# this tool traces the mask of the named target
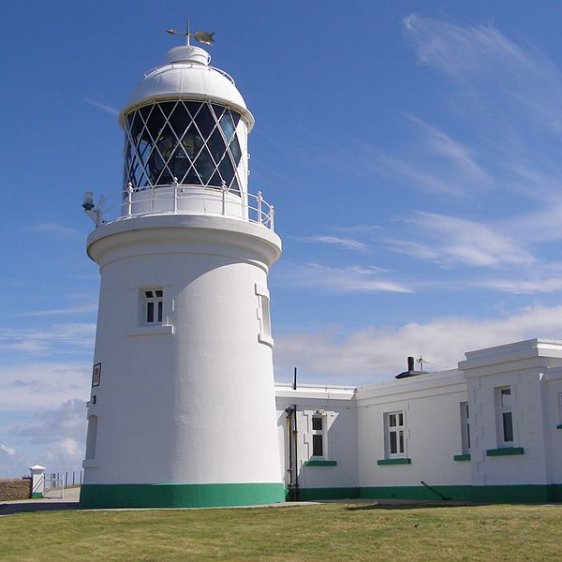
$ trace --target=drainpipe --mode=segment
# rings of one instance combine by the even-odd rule
[[[294,453],[294,478],[295,496],[295,500],[298,501],[299,499],[299,492],[298,469],[298,439],[297,416],[297,406],[295,403],[293,406],[293,431]]]

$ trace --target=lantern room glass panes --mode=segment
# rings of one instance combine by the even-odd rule
[[[142,107],[128,115],[125,124],[126,141],[125,150],[125,185],[131,183],[134,190],[173,184],[176,180],[180,184],[201,186],[222,189],[223,185],[230,192],[240,193],[239,165],[243,154],[236,131],[241,115],[228,108],[212,103],[179,100],[152,104]]]

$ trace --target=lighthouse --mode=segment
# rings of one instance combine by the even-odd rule
[[[210,55],[201,47],[191,45],[188,31],[187,44],[170,49],[167,63],[145,74],[118,118],[125,135],[123,190],[111,207],[109,199],[96,205],[88,193],[83,206],[97,225],[87,239],[87,255],[98,264],[101,278],[91,394],[87,409],[88,424],[81,503],[82,507],[186,507],[264,504],[284,501],[285,494],[279,454],[275,408],[268,278],[269,267],[281,256],[281,240],[275,232],[273,211],[260,194],[248,192],[248,135],[255,122],[231,76],[210,65]]]

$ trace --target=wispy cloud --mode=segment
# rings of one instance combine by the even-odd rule
[[[42,223],[29,227],[30,231],[66,236],[71,235],[75,235],[80,234],[78,230],[61,224],[53,223]]]
[[[518,45],[491,25],[467,26],[457,25],[438,19],[411,14],[403,22],[407,34],[415,43],[420,61],[442,71],[450,77],[472,88],[473,81],[479,80],[486,84],[486,92],[503,94],[505,102],[511,102],[550,129],[559,132],[562,127],[562,75],[556,65],[530,44]],[[485,90],[478,86],[480,93]]]
[[[118,110],[112,107],[92,99],[85,96],[84,101],[90,105],[99,109],[111,115],[116,116],[120,113],[119,112]]]
[[[68,400],[78,399],[83,400],[87,399],[90,387],[91,365],[79,363],[64,363],[34,362],[32,363],[20,363],[14,366],[0,368],[0,410],[9,411],[35,411],[47,408],[53,408]]]
[[[9,457],[15,455],[16,451],[14,448],[9,447],[6,445],[2,443],[0,443],[0,452]]]
[[[19,313],[14,315],[20,317],[40,317],[63,316],[87,313],[93,312],[97,310],[97,303],[93,301],[80,305],[57,309],[38,310]]]
[[[463,359],[466,351],[537,337],[554,338],[562,334],[562,307],[541,307],[537,306],[516,311],[509,315],[485,319],[461,317],[444,317],[425,322],[413,322],[397,327],[368,328],[356,331],[343,338],[328,329],[312,333],[276,334],[276,373],[289,373],[297,364],[303,382],[320,380],[343,384],[355,384],[378,380],[389,380],[404,369],[407,355],[422,356],[440,364],[455,366]]]
[[[363,143],[357,148],[364,166],[369,167],[371,172],[385,178],[401,183],[409,188],[423,191],[437,195],[459,196],[466,197],[482,191],[493,186],[494,180],[489,174],[477,161],[475,151],[434,125],[428,123],[412,115],[406,115],[408,121],[413,125],[418,141],[407,149],[407,158],[387,153]]]
[[[354,239],[331,236],[326,236],[318,235],[316,236],[299,237],[298,240],[310,243],[324,244],[343,248],[347,250],[363,252],[368,250],[368,245]]]
[[[80,352],[93,347],[95,332],[95,323],[70,323],[68,324],[54,324],[45,329],[31,328],[0,328],[0,350],[14,350],[32,353],[39,353],[54,349],[61,350],[61,345],[66,345],[66,349],[70,348],[74,350],[78,347]]]
[[[405,221],[411,226],[415,227],[416,240],[389,240],[390,246],[396,250],[420,259],[444,264],[455,263],[468,266],[487,267],[497,267],[507,265],[517,265],[528,266],[533,264],[536,260],[530,251],[517,241],[487,225],[466,219],[432,213],[418,213]]]
[[[407,293],[414,291],[405,284],[383,278],[384,270],[374,266],[354,266],[339,268],[310,263],[305,265],[286,265],[284,270],[278,277],[286,284],[301,287],[305,287],[324,290],[331,293],[371,293],[384,292]]]

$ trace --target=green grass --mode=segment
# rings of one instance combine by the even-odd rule
[[[24,513],[0,517],[0,560],[5,561],[95,560],[102,561],[152,560],[233,561],[343,561],[404,560],[408,561],[559,560],[562,534],[562,505],[548,506],[512,505],[454,507],[387,507],[365,504],[324,504],[307,506],[290,506],[279,508],[183,510],[93,511],[67,511]]]

